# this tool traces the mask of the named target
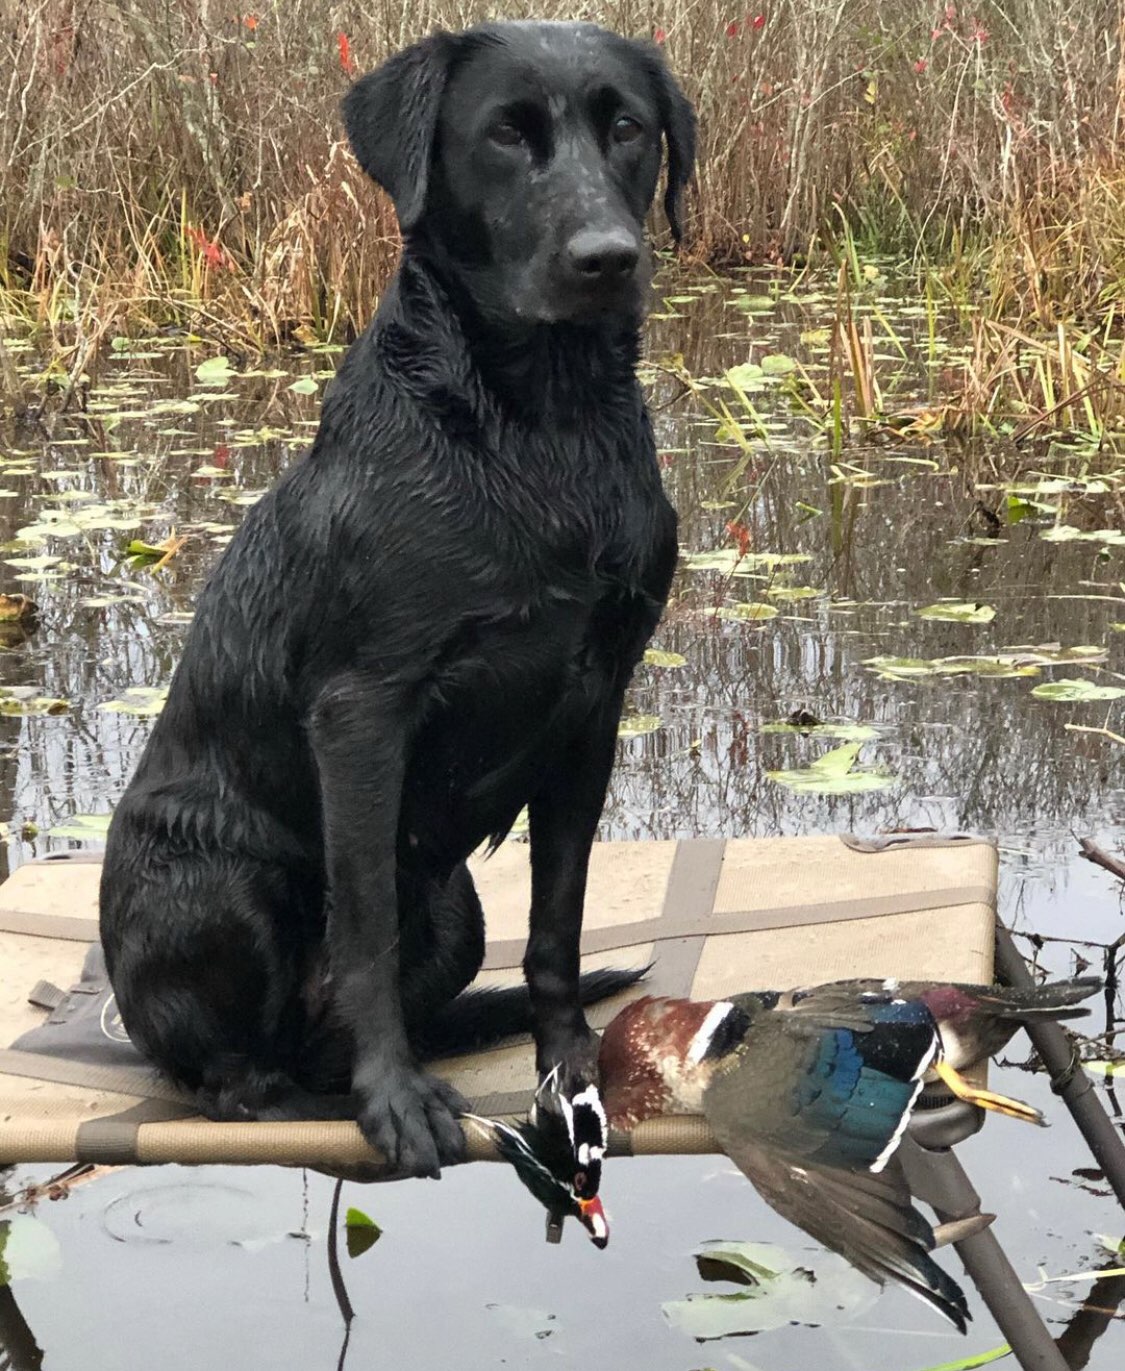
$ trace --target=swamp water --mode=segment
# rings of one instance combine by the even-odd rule
[[[806,279],[665,280],[650,333],[650,381],[660,450],[686,556],[669,610],[635,682],[603,825],[604,837],[730,836],[927,826],[989,833],[1002,843],[1002,914],[1056,975],[1092,962],[1125,930],[1115,881],[1077,856],[1080,835],[1114,849],[1125,813],[1125,746],[1098,730],[1125,731],[1125,443],[960,443],[860,434],[837,452],[788,393],[825,394],[835,287]],[[244,511],[308,442],[335,359],[332,350],[262,363],[216,360],[216,346],[172,337],[115,343],[70,414],[0,431],[1,591],[30,596],[41,608],[34,633],[8,626],[0,653],[0,816],[7,820],[7,864],[100,838],[171,676],[197,587]],[[348,1366],[712,1369],[918,1371],[994,1348],[1002,1339],[970,1287],[974,1322],[965,1340],[897,1288],[882,1294],[773,1215],[721,1157],[615,1162],[605,1177],[614,1240],[601,1254],[573,1227],[558,1248],[543,1243],[543,1215],[504,1167],[474,1166],[432,1182],[344,1188],[343,1201],[373,1216],[383,1236],[354,1260],[339,1241],[338,1264],[357,1315],[345,1353]],[[16,1370],[335,1366],[345,1341],[327,1242],[332,1181],[276,1168],[121,1170],[27,1214],[7,1212],[0,1242],[0,1365]],[[995,1085],[1044,1107],[1055,1127],[1038,1131],[996,1118],[961,1150],[1005,1248],[1077,1367],[1118,1369],[1125,1358],[1125,1276],[1093,1274],[1121,1268],[1124,1218],[1046,1080],[1009,1066],[994,1072]],[[877,274],[855,309],[876,321],[876,371],[888,407],[925,419],[959,370],[956,345],[908,294]],[[713,1237],[772,1245],[773,1270],[803,1266],[817,1276],[779,1278],[781,1295],[724,1308],[732,1326],[759,1336],[694,1343],[676,1303],[689,1294],[744,1293],[743,1287],[701,1281],[692,1254]],[[10,1194],[49,1170],[28,1167],[2,1180]],[[1098,1087],[1118,1121],[1125,1101],[1108,1077]],[[1100,1000],[1088,1025],[1093,1037],[1114,1026]],[[131,540],[163,547],[134,563],[122,554]],[[34,353],[8,341],[17,365],[35,374]],[[717,379],[734,366],[740,394]],[[1112,1039],[1087,1055],[1114,1056]],[[955,1254],[939,1258],[960,1279]]]

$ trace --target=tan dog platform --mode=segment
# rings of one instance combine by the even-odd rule
[[[654,965],[642,985],[593,1009],[590,1021],[601,1027],[631,997],[647,993],[711,999],[750,989],[781,989],[855,976],[991,982],[997,861],[993,845],[965,836],[893,835],[873,839],[830,837],[596,843],[591,864],[583,939],[584,967]],[[124,1035],[96,953],[98,861],[84,852],[24,865],[0,889],[0,1042],[19,1044],[0,1051],[0,1162],[201,1163],[306,1165],[343,1170],[376,1166],[379,1160],[352,1122],[214,1123],[202,1118],[143,1062]],[[479,983],[502,983],[519,977],[531,887],[527,845],[509,841],[490,859],[471,862],[486,914],[490,942]],[[481,1114],[500,1116],[525,1112],[536,1082],[530,1041],[512,1042],[436,1064]],[[655,1119],[613,1142],[617,1153],[682,1153],[715,1150],[702,1118]],[[470,1159],[492,1158],[492,1145],[469,1130]]]

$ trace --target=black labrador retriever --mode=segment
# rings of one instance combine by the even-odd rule
[[[343,102],[347,129],[360,164],[394,199],[406,247],[371,327],[353,344],[327,394],[313,447],[248,514],[204,589],[168,699],[110,827],[101,892],[101,934],[123,1021],[136,1044],[214,1118],[351,1116],[404,1174],[433,1174],[463,1151],[456,1092],[418,1068],[419,1039],[479,970],[485,945],[482,911],[464,859],[485,840],[498,843],[527,804],[532,858],[530,932],[525,969],[538,1066],[575,1092],[596,1078],[595,1042],[579,1000],[579,942],[588,859],[610,774],[624,690],[665,602],[676,555],[676,517],[662,490],[649,421],[634,374],[649,271],[642,229],[668,145],[667,214],[678,239],[680,195],[693,166],[694,114],[654,48],[585,24],[501,23],[428,37],[357,82]]]

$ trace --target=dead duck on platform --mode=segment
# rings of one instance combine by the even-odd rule
[[[894,1155],[927,1078],[940,1077],[958,1097],[1029,1122],[1043,1122],[1037,1109],[967,1083],[960,1074],[1001,1048],[1028,1019],[1065,1019],[1084,1015],[1077,1003],[1100,988],[1100,979],[1088,977],[1025,990],[947,983],[856,980],[785,992],[752,992],[716,1002],[644,998],[627,1005],[605,1030],[599,1059],[606,1126],[626,1131],[658,1115],[702,1113],[722,1148],[777,1211],[881,1284],[888,1278],[909,1287],[963,1330],[968,1314],[962,1291],[928,1256],[934,1241],[931,1226],[915,1208]],[[537,1118],[562,1119],[565,1127],[547,1131],[533,1121],[500,1148],[530,1190],[555,1214],[575,1213],[595,1237],[586,1207],[597,1188],[577,1162],[566,1101],[552,1100],[546,1111],[540,1098]],[[602,1157],[609,1128],[597,1144]]]

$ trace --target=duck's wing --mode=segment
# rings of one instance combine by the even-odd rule
[[[776,1011],[759,1015],[732,1049],[714,1061],[703,1098],[704,1112],[722,1136],[765,1147],[799,1165],[807,1163],[879,1172],[897,1147],[926,1074],[940,1047],[937,1030],[923,1005],[912,1006],[875,1006],[907,1017],[887,1023],[864,1018],[861,1027],[844,1026],[839,1015]]]
[[[931,1226],[914,1206],[900,1167],[895,1161],[879,1174],[842,1172],[809,1165],[798,1165],[735,1137],[725,1136],[711,1123],[725,1151],[773,1209],[829,1249],[836,1252],[881,1286],[888,1280],[899,1283],[939,1311],[964,1334],[970,1315],[962,1288],[928,1255],[935,1243]]]

